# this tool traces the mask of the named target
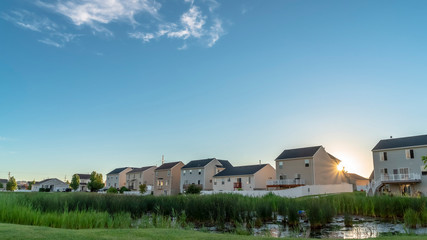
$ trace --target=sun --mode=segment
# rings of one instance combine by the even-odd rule
[[[342,171],[344,170],[344,165],[341,163],[340,162],[337,166],[337,170],[341,172]]]

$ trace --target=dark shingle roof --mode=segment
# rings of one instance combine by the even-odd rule
[[[172,168],[176,165],[182,162],[180,162],[179,160],[179,162],[175,162],[165,163],[160,166],[154,170],[172,169],[170,168]]]
[[[218,160],[223,166],[225,168],[232,168],[233,167],[231,163],[227,160]]]
[[[117,174],[123,171],[129,167],[124,167],[122,168],[117,168],[107,174],[107,175],[110,174]]]
[[[80,179],[90,179],[91,175],[92,174],[76,174],[79,175]]]
[[[189,162],[189,163],[182,167],[182,169],[195,168],[201,168],[207,165],[208,164],[212,161],[216,159],[217,158],[207,158],[209,159],[194,160]],[[225,169],[233,166],[228,162],[230,161],[225,160],[221,160],[217,159]]]
[[[0,183],[7,183],[9,181],[6,179],[0,179]],[[4,187],[5,187],[5,186],[4,185]]]
[[[149,169],[149,168],[156,167],[154,166],[146,166],[148,167],[136,168],[135,168],[129,172],[127,173],[142,172],[143,172]]]
[[[213,176],[215,177],[226,176],[245,175],[251,175],[257,172],[261,169],[267,165],[268,164],[261,164],[257,165],[252,165],[242,166],[227,168],[215,175]]]
[[[395,138],[380,140],[376,146],[371,150],[375,151],[374,150],[388,149],[406,147],[416,146],[427,145],[427,135],[421,135],[417,136],[399,138]]]
[[[321,146],[313,146],[315,147],[311,147],[292,149],[288,149],[283,151],[276,159],[276,160],[281,159],[304,158],[302,157],[312,157],[318,150]]]

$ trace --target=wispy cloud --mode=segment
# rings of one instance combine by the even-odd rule
[[[43,1],[39,1],[36,3],[40,6],[45,7],[63,15],[71,19],[74,24],[78,26],[83,25],[87,25],[99,32],[103,32],[112,35],[112,32],[103,26],[101,26],[114,21],[128,21],[133,24],[137,24],[134,18],[135,15],[141,12],[145,12],[156,18],[161,5],[161,4],[153,0],[66,0],[64,1],[49,2]]]
[[[8,138],[0,136],[0,141],[7,141],[8,139]]]
[[[128,37],[140,40],[145,44],[155,39],[160,38],[178,39],[183,41],[181,47],[177,49],[183,50],[188,48],[192,41],[196,40],[208,47],[212,47],[220,38],[224,34],[223,25],[223,21],[214,13],[221,5],[215,0],[204,0],[196,4],[194,0],[183,0],[182,4],[189,6],[184,12],[179,13],[179,17],[172,21],[170,15],[165,16],[160,13],[162,5],[155,0],[36,0],[34,4],[51,13],[58,14],[65,17],[71,21],[58,24],[43,16],[39,16],[26,10],[11,11],[6,13],[0,13],[0,17],[19,26],[19,27],[44,34],[38,41],[41,43],[56,47],[61,48],[81,35],[82,26],[86,26],[91,30],[93,35],[100,35],[112,37],[116,34],[114,28],[108,24],[120,22],[126,24],[132,28],[128,33]],[[141,14],[145,14],[144,22],[140,22],[141,18],[136,17]],[[169,2],[163,2],[166,6]]]

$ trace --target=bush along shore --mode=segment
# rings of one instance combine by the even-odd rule
[[[271,194],[263,197],[248,197],[235,194],[160,196],[128,196],[113,194],[79,193],[0,193],[0,222],[74,229],[95,228],[163,227],[215,226],[221,229],[227,224],[236,227],[244,225],[248,228],[261,226],[263,223],[273,221],[279,215],[284,216],[284,223],[291,226],[298,225],[302,216],[309,220],[311,228],[320,228],[332,221],[333,216],[342,215],[354,215],[374,217],[395,221],[404,220],[406,226],[411,228],[427,225],[427,198],[394,197],[386,196],[367,197],[363,194],[355,193],[299,198],[295,199],[279,197]]]

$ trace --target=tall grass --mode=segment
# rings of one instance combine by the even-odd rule
[[[252,227],[260,225],[264,222],[274,220],[277,215],[287,216],[288,224],[293,225],[298,224],[299,220],[298,210],[305,210],[312,227],[320,227],[331,221],[334,216],[347,214],[387,218],[391,219],[395,218],[403,219],[406,210],[411,209],[420,216],[426,218],[426,198],[393,197],[387,196],[365,197],[367,196],[355,193],[301,198],[295,199],[279,197],[271,194],[263,197],[247,197],[235,194],[193,195],[167,196],[128,196],[108,194],[84,193],[0,193],[0,221],[5,222],[77,229],[82,228],[102,228],[129,227],[136,219],[145,219],[147,215],[151,216],[150,221],[156,221],[144,224],[148,225],[157,225],[158,221],[167,222],[169,218],[179,222],[183,225],[190,223],[200,226],[216,225],[220,227],[227,223],[237,226],[244,224]]]

